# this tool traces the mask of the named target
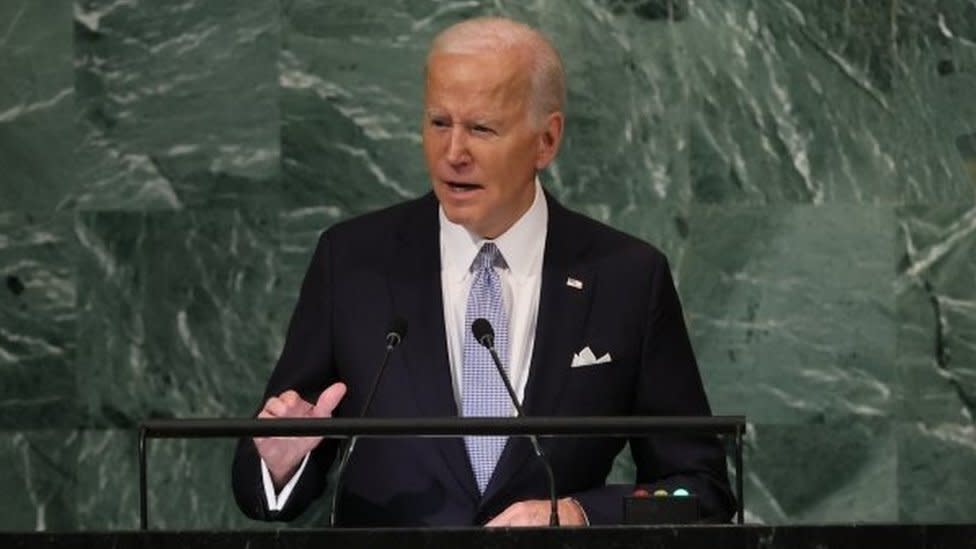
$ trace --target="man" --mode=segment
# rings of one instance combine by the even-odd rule
[[[499,352],[528,415],[710,415],[665,257],[651,246],[563,208],[541,190],[536,175],[556,157],[563,133],[564,75],[557,52],[541,34],[524,25],[497,17],[460,22],[437,36],[427,57],[423,148],[434,192],[425,197],[339,224],[325,232],[318,243],[288,331],[287,342],[267,388],[259,418],[348,416],[358,414],[383,356],[383,334],[393,316],[405,317],[411,333],[396,351],[372,402],[370,417],[511,415],[511,405],[486,352],[471,336],[471,321],[482,316],[494,324]],[[339,500],[339,523],[358,526],[467,525],[507,526],[548,524],[547,479],[524,438],[467,437],[455,439],[360,439],[346,471]],[[323,492],[338,443],[311,437],[242,439],[233,468],[235,497],[248,517],[289,521]],[[733,509],[721,446],[715,438],[669,436],[630,440],[641,488],[684,488],[699,496],[707,519],[728,521]],[[541,441],[551,460],[559,495],[558,510],[562,525],[620,523],[623,497],[636,486],[603,486],[623,439],[548,438]]]

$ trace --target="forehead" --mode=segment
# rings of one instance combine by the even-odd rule
[[[455,109],[470,107],[504,109],[520,107],[526,103],[530,92],[530,76],[526,61],[515,51],[502,51],[471,54],[435,53],[428,60],[426,79],[426,101],[428,109],[435,108]]]

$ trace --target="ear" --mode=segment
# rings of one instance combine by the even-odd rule
[[[541,170],[550,164],[557,154],[561,143],[564,127],[564,116],[562,112],[557,111],[547,115],[545,122],[539,136],[539,147],[536,162],[536,169]]]

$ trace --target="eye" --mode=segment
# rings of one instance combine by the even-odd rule
[[[491,127],[484,125],[480,124],[476,124],[471,127],[471,130],[473,133],[487,135],[494,135],[496,132]]]
[[[450,122],[446,119],[441,117],[433,117],[429,119],[430,125],[435,128],[446,128],[450,126]]]

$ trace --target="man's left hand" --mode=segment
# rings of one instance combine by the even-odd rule
[[[550,509],[550,500],[525,500],[513,504],[486,524],[485,527],[518,527],[545,526],[549,525]],[[557,501],[557,510],[561,526],[584,526],[586,522],[582,511],[578,504],[570,498],[564,498]]]

